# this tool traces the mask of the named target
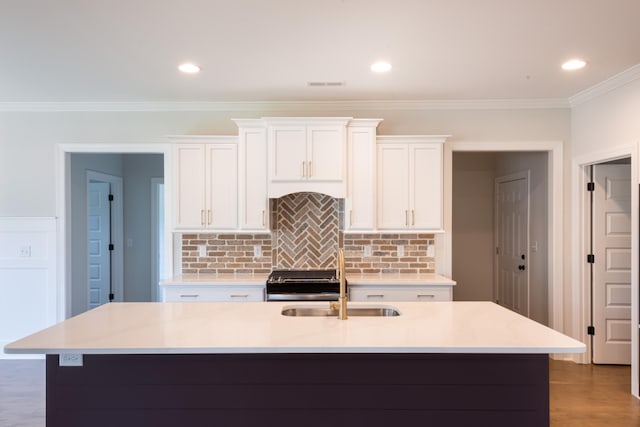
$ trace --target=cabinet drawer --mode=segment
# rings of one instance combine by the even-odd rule
[[[264,301],[264,287],[257,286],[253,287],[235,286],[231,287],[215,286],[166,286],[163,290],[163,302],[224,302],[235,301],[239,302],[246,301]]]
[[[349,287],[349,296],[351,301],[422,301],[426,302],[431,301],[451,301],[452,297],[450,287],[435,286],[431,287],[417,287],[407,286],[401,287],[397,286],[389,287],[358,287]]]

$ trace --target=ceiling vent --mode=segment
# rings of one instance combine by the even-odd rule
[[[312,82],[307,82],[307,86],[310,87],[338,87],[345,86],[345,82],[327,82],[316,81]]]

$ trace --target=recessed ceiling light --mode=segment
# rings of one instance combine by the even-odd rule
[[[200,71],[200,67],[192,63],[183,63],[185,64],[181,64],[178,68],[181,72],[191,74],[197,73]]]
[[[380,73],[387,72],[392,68],[391,64],[387,62],[381,61],[375,63],[371,65],[370,69],[374,72]]]
[[[562,64],[562,69],[565,70],[569,71],[576,70],[580,69],[586,66],[586,61],[579,59],[572,59]]]

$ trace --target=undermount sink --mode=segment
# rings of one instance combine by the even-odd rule
[[[333,310],[328,307],[287,306],[283,308],[281,314],[285,316],[294,317],[327,317],[338,316],[338,310]],[[347,317],[392,317],[399,316],[400,312],[396,309],[391,307],[376,306],[378,307],[347,307]]]

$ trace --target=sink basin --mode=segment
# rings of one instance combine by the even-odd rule
[[[288,306],[290,307],[284,307],[281,314],[285,316],[296,317],[327,317],[338,316],[338,310],[333,310],[327,307]],[[347,307],[347,317],[392,317],[399,316],[400,312],[396,309],[392,307],[375,306],[377,307]]]

